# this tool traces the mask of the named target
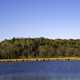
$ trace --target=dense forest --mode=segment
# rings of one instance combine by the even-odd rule
[[[10,59],[25,58],[33,58],[40,57],[38,58],[51,57],[75,57],[73,56],[79,57],[80,55],[80,39],[75,39],[77,40],[71,39],[51,39],[40,37],[42,38],[14,38],[10,40],[7,40],[7,39],[1,42],[0,43],[0,59]]]

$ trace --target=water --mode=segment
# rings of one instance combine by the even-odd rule
[[[80,62],[78,61],[69,61],[71,62],[65,61],[67,62],[61,61],[49,61],[41,62],[43,61],[39,62],[38,61],[36,62],[20,62],[13,64],[4,63],[0,63],[0,80],[80,80]]]

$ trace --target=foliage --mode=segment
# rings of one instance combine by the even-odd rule
[[[68,39],[56,39],[52,40],[54,39],[49,39],[41,37],[42,38],[14,38],[10,40],[5,40],[1,42],[0,43],[0,59],[9,59],[24,58],[29,58],[42,57],[40,58],[45,57],[68,57],[75,56],[79,57],[80,55],[80,40],[78,39],[74,40],[72,39],[66,40]]]

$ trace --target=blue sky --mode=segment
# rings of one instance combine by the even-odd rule
[[[57,38],[80,38],[80,0],[0,0],[0,40],[7,39],[14,37],[40,37]]]

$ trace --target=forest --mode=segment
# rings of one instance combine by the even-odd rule
[[[42,37],[38,38],[15,38],[9,39],[11,40],[5,39],[5,40],[0,42],[0,59],[13,59],[28,58],[46,58],[61,57],[73,57],[77,56],[75,57],[80,57],[80,39],[50,39]]]

